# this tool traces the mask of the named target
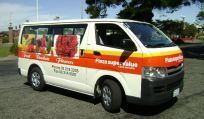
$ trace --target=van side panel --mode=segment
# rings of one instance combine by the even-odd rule
[[[132,96],[140,98],[141,94],[141,76],[139,75],[124,73],[120,73],[116,71],[102,70],[97,70],[89,68],[88,67],[87,72],[88,76],[90,76],[87,80],[88,84],[91,88],[91,89],[93,93],[94,89],[96,83],[99,78],[106,75],[111,76],[118,80],[122,86],[126,95],[128,96]]]
[[[24,76],[28,76],[28,72],[30,67],[32,64],[36,64],[41,70],[43,73],[43,75],[46,75],[47,73],[44,68],[44,67],[41,62],[41,61],[36,60],[32,60],[28,58],[19,57],[18,60],[18,66],[21,70],[21,74]],[[30,54],[26,54],[23,56],[27,57],[31,57],[31,55]]]
[[[96,40],[95,23],[91,23],[93,24],[90,24],[90,30],[93,34],[89,36],[88,42],[87,49],[85,52],[85,57],[87,57],[87,64],[92,64],[87,69],[87,82],[93,93],[96,82],[99,78],[105,75],[108,75],[113,77],[118,80],[122,86],[127,96],[131,96],[139,98],[141,97],[141,77],[142,61],[143,63],[142,56],[142,52],[140,48],[135,41],[132,41],[136,44],[137,48],[137,52],[125,52],[124,50],[98,45],[96,45]],[[119,26],[133,39],[129,34],[122,24],[115,24],[118,25]],[[94,52],[98,51],[101,55],[99,56],[95,55]],[[111,23],[109,24],[114,24],[114,23],[109,22]]]
[[[22,33],[25,26],[21,31],[21,37],[19,37],[19,41],[18,48],[19,46],[18,55],[19,57],[18,66],[22,75],[24,76],[28,76],[29,67],[33,64],[36,64],[42,71],[46,83],[49,84],[68,89],[88,94],[86,90],[87,89],[86,82],[86,67],[80,67],[80,62],[85,61],[82,59],[84,58],[79,56],[80,49],[85,49],[84,45],[83,44],[80,48],[80,43],[86,42],[88,36],[86,31],[85,30],[83,41],[81,41],[82,39],[83,38],[79,35],[69,35],[65,36],[58,34],[52,36],[52,35],[51,31],[55,28],[62,28],[62,25],[58,27],[53,26],[52,30],[49,30],[52,28],[47,25],[45,26],[39,26],[39,28],[44,28],[44,27],[48,29],[47,31],[44,31],[48,34],[38,35],[35,34],[42,33],[44,32],[40,31],[33,32],[38,28],[37,24],[36,26],[32,26],[30,27],[34,27],[33,31],[29,33],[27,30],[28,33]],[[65,50],[66,50],[75,51],[75,47],[77,49],[76,52],[73,52],[65,55],[61,54],[57,55],[57,48],[62,48],[60,47],[56,47],[57,45],[57,41],[63,45],[67,45]],[[50,51],[46,52],[41,52],[41,48],[38,49],[36,48],[47,44],[43,42],[44,39],[42,38],[46,38],[46,41],[53,41]],[[77,32],[81,32],[80,29],[81,28],[79,25],[75,27],[79,29],[79,31]],[[69,26],[66,24],[63,27]],[[70,24],[70,26],[75,26],[71,24]],[[76,54],[72,56],[73,53],[75,53]],[[68,31],[66,28],[66,32],[68,32],[69,28]],[[26,26],[27,28],[31,26]],[[59,30],[55,32],[58,33]]]

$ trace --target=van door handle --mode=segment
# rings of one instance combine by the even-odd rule
[[[98,51],[94,51],[93,54],[97,56],[100,56],[102,54]]]

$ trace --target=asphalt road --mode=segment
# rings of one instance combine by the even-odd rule
[[[0,61],[0,119],[36,119],[34,118],[43,119],[78,119],[82,118],[93,119],[97,118],[98,119],[119,118],[123,119],[127,118],[148,119],[192,119],[204,119],[204,61],[202,55],[203,51],[192,56],[193,49],[182,49],[185,50],[185,70],[184,89],[180,96],[176,99],[166,104],[154,107],[144,107],[130,104],[123,107],[119,113],[112,114],[107,112],[102,108],[101,104],[94,101],[91,97],[84,95],[61,89],[49,86],[46,91],[40,92],[35,91],[26,83],[26,79],[18,75],[16,70],[17,66],[17,60]]]

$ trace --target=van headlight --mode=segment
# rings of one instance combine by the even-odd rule
[[[167,76],[167,69],[163,67],[143,67],[142,70],[142,78],[148,78],[146,79],[153,78],[163,78]]]

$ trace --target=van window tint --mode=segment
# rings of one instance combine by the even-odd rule
[[[54,25],[52,26],[53,34],[54,35],[61,35],[65,36],[70,35],[76,35],[80,36],[80,43],[81,43],[87,27],[87,24],[72,24],[68,25]]]
[[[96,43],[97,45],[101,45],[109,47],[117,48],[121,49],[125,49],[124,43],[122,43],[126,40],[131,40],[129,41],[133,43],[131,44],[134,44],[129,37],[118,25],[114,24],[96,24],[95,29],[96,27]]]
[[[63,31],[63,35],[65,36],[69,35],[73,35],[74,33],[74,28],[64,28]]]
[[[69,24],[71,25],[67,25],[63,26],[63,34],[64,36],[71,35],[79,35],[80,37],[80,44],[82,41],[83,37],[86,30],[87,24]]]
[[[74,34],[77,35],[83,36],[85,32],[85,29],[83,28],[75,28],[75,30]]]

